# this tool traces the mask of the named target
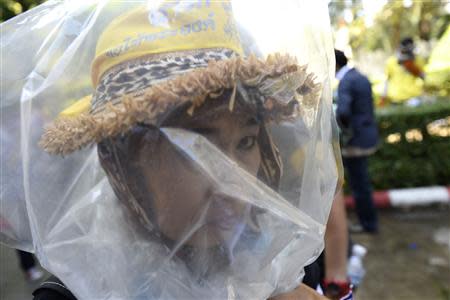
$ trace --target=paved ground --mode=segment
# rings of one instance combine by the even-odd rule
[[[355,241],[368,247],[369,251],[365,261],[367,273],[362,285],[356,295],[356,299],[371,300],[381,299],[386,300],[421,300],[425,299],[436,300],[450,300],[450,220],[448,207],[435,207],[430,209],[383,211],[380,216],[381,224],[381,232],[375,236],[362,235],[353,237]],[[31,298],[30,294],[35,284],[27,283],[17,266],[17,258],[13,250],[0,246],[0,300],[25,300]]]
[[[386,300],[420,300],[424,299],[435,300],[450,300],[450,215],[448,206],[424,209],[385,211],[381,214],[381,231],[377,236],[353,235],[353,239],[369,249],[365,262],[367,273],[360,290],[356,292],[356,298],[371,300],[381,299]]]
[[[32,299],[31,293],[39,284],[39,282],[32,283],[28,283],[25,279],[18,266],[18,259],[15,250],[9,249],[0,244],[0,300],[25,300]]]

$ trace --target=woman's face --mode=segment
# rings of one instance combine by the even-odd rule
[[[176,242],[190,234],[187,243],[199,247],[209,247],[227,242],[245,221],[250,209],[249,204],[220,193],[208,177],[199,168],[194,161],[190,161],[186,156],[182,155],[179,149],[164,137],[159,139],[157,143],[148,143],[139,154],[139,164],[142,168],[144,179],[152,195],[154,217],[162,233]],[[252,175],[256,176],[260,165],[261,156],[257,140],[259,133],[260,127],[256,119],[250,115],[244,113],[230,112],[227,105],[214,109],[214,113],[207,113],[211,110],[211,105],[203,105],[192,118],[185,113],[170,126],[187,129],[203,136],[231,159]]]

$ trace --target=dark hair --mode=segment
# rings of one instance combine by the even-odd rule
[[[404,54],[412,57],[413,56],[414,48],[415,47],[413,39],[410,37],[406,37],[401,40],[399,48],[400,52]]]
[[[401,46],[407,47],[411,45],[414,45],[414,42],[412,38],[410,37],[406,37],[402,39],[400,43]]]
[[[347,65],[348,60],[344,53],[341,51],[336,49],[334,50],[335,54],[336,64],[338,67],[342,67],[346,65]]]
[[[118,136],[101,141],[98,145],[97,150],[100,163],[107,176],[109,182],[115,194],[118,198],[130,211],[133,214],[131,219],[136,219],[143,226],[151,231],[155,227],[156,223],[152,222],[154,218],[153,213],[153,207],[152,194],[148,189],[143,176],[142,171],[137,160],[139,156],[139,152],[143,147],[143,145],[150,142],[156,144],[158,140],[162,138],[159,130],[151,126],[143,125],[137,125],[126,133]]]

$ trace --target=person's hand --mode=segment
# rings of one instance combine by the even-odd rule
[[[343,129],[349,128],[350,124],[350,121],[348,117],[344,116],[337,116],[337,121],[340,128]]]
[[[327,300],[329,299],[321,295],[314,290],[302,283],[301,285],[294,290],[290,292],[284,293],[270,298],[267,300]]]

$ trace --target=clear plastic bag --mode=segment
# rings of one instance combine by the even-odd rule
[[[322,251],[324,229],[340,173],[340,161],[335,150],[335,124],[332,117],[330,80],[335,69],[326,1],[285,1],[281,4],[271,1],[150,1],[50,1],[1,25],[2,37],[2,129],[1,242],[10,246],[34,252],[44,267],[63,281],[78,299],[262,299],[297,288],[303,276],[303,267],[313,261]]]

